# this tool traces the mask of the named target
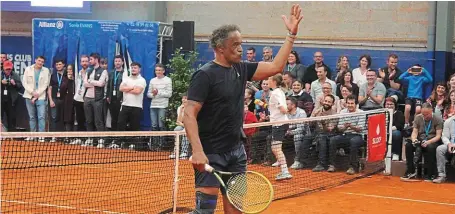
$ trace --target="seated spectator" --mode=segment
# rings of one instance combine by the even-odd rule
[[[185,130],[183,121],[184,117],[184,110],[187,103],[187,94],[185,93],[183,94],[182,95],[182,102],[180,106],[178,107],[177,112],[177,118],[176,125],[177,125],[174,129],[174,131],[183,131]],[[179,156],[180,159],[185,159],[189,157],[189,142],[186,135],[183,135],[183,137],[181,141],[181,148],[179,151],[180,155]],[[175,152],[171,152],[173,153],[169,156],[172,159],[176,157]]]
[[[455,115],[455,90],[451,90],[453,91],[450,91],[448,97],[447,95],[447,100],[446,102],[447,104],[444,110],[443,116],[443,120],[445,120]]]
[[[341,99],[343,98],[341,94],[341,87],[343,86],[347,86],[351,88],[351,92],[356,96],[358,96],[359,92],[359,88],[357,84],[353,83],[352,74],[352,72],[350,71],[345,71],[340,75],[339,82],[336,88],[336,95]]]
[[[387,97],[385,100],[385,108],[392,109],[394,113],[393,114],[392,138],[392,159],[393,161],[397,161],[401,159],[403,137],[402,132],[404,128],[404,115],[401,111],[397,110],[397,101],[395,98],[391,97]]]
[[[441,183],[445,182],[446,178],[446,164],[449,157],[450,159],[449,155],[451,158],[455,158],[455,126],[454,128],[455,122],[455,116],[452,116],[445,121],[444,124],[442,136],[442,142],[443,144],[438,146],[436,150],[437,167],[438,173],[437,178],[433,180],[433,183]]]
[[[445,107],[447,104],[447,87],[445,83],[441,82],[436,84],[436,87],[434,87],[430,97],[425,101],[433,106],[433,112],[437,115],[441,116],[442,118],[444,111]]]
[[[372,70],[368,70],[367,75],[367,82],[359,86],[359,97],[358,99],[360,108],[365,111],[369,110],[382,108],[384,101],[386,93],[386,91],[385,86],[381,83],[377,81],[376,71]]]
[[[450,77],[448,82],[447,83],[447,91],[450,91],[455,90],[455,74],[452,74]]]
[[[405,147],[407,168],[405,175],[400,178],[403,180],[416,179],[418,171],[417,169],[422,153],[425,160],[424,166],[426,174],[424,179],[427,181],[432,181],[437,176],[436,163],[436,149],[441,143],[441,139],[443,126],[443,122],[442,118],[433,114],[431,105],[425,102],[422,106],[421,114],[416,115],[413,124],[413,129],[411,137],[411,141],[408,142]]]
[[[352,77],[352,72],[350,68],[349,61],[349,60],[346,55],[342,55],[338,58],[336,68],[336,72],[332,74],[331,79],[337,83],[337,84],[340,83],[341,79],[343,79],[343,73],[346,72],[350,72]]]
[[[306,67],[302,64],[301,64],[299,56],[297,52],[293,50],[293,51],[290,52],[287,63],[286,68],[285,66],[284,71],[289,71],[290,73],[296,80],[303,81],[304,74],[306,70]]]
[[[315,104],[315,109],[316,109],[323,105],[324,101],[324,97],[330,94],[334,96],[335,100],[332,106],[332,110],[334,113],[335,114],[339,112],[341,108],[339,98],[333,94],[333,89],[331,84],[326,82],[327,83],[323,83],[323,93],[316,99]]]
[[[244,143],[245,151],[247,155],[247,162],[251,163],[251,147],[252,139],[253,135],[257,132],[257,128],[245,128],[243,130],[246,136],[246,140]],[[244,112],[244,124],[246,124],[257,123],[258,121],[256,117],[253,112],[249,111],[248,107],[249,106],[245,105]]]
[[[385,96],[391,97],[389,96],[397,95],[399,99],[398,99],[397,103],[398,102],[403,99],[403,94],[401,90],[402,89],[401,84],[399,78],[402,73],[402,72],[397,66],[398,60],[398,56],[395,54],[390,54],[387,60],[387,66],[381,69],[382,68],[379,69],[378,80],[378,81],[383,83],[387,90],[387,95]]]
[[[327,73],[328,75],[326,68],[323,66],[317,68],[317,77],[318,79],[313,81],[311,84],[311,90],[310,94],[313,99],[314,102],[316,102],[317,98],[321,96],[323,92],[322,91],[322,85],[327,82],[330,83],[332,88],[333,92],[332,94],[336,94],[336,86],[335,82],[327,78]]]
[[[294,79],[289,71],[285,71],[282,76],[283,78],[284,86],[282,87],[281,88],[285,94],[286,96],[290,96],[292,93],[292,83],[294,80],[292,79]]]
[[[341,94],[343,96],[339,100],[337,105],[339,106],[339,110],[342,111],[342,110],[347,108],[346,103],[346,99],[349,95],[353,95],[352,91],[352,88],[348,86],[341,86]],[[357,95],[354,95],[356,98],[357,99]],[[357,107],[358,109],[358,104]]]
[[[245,96],[244,101],[245,99],[245,105],[247,105],[249,111],[254,113],[255,112],[255,108],[256,106],[254,102],[254,96],[255,94],[253,90],[248,88],[246,88],[245,91]]]
[[[326,78],[330,78],[332,73],[331,69],[323,62],[324,58],[322,53],[318,51],[314,53],[314,57],[313,59],[315,63],[311,65],[307,68],[303,78],[303,83],[305,84],[304,89],[306,92],[310,93],[311,84],[318,79],[317,70],[318,68],[323,67],[325,68],[326,74]]]
[[[301,81],[298,80],[294,81],[292,85],[292,89],[293,93],[289,96],[295,98],[297,101],[297,107],[303,109],[308,114],[306,115],[311,115],[312,112],[314,107],[313,100],[311,96],[303,90],[303,84]]]
[[[359,67],[354,69],[352,72],[353,78],[353,83],[357,84],[359,86],[367,82],[367,73],[371,65],[371,57],[368,55],[362,55],[359,59],[360,65],[359,63]]]
[[[415,114],[420,114],[420,111],[423,100],[423,90],[424,84],[430,84],[433,80],[429,72],[418,64],[416,64],[410,68],[404,73],[399,77],[399,80],[405,83],[408,83],[407,97],[405,101],[406,105],[405,106],[405,128],[409,126],[411,109],[415,109]]]
[[[290,124],[288,129],[286,133],[287,136],[293,136],[293,138],[295,146],[295,152],[294,163],[289,167],[292,169],[299,169],[303,168],[303,165],[300,160],[301,154],[301,149],[300,148],[302,144],[303,140],[303,138],[307,132],[305,129],[306,124],[302,123],[297,123],[299,124]],[[288,97],[287,100],[288,114],[288,118],[291,120],[295,119],[306,118],[307,116],[306,112],[302,109],[297,106],[297,101],[296,99],[292,97]]]
[[[347,116],[340,118],[337,128],[342,134],[330,138],[329,149],[329,163],[328,172],[335,172],[335,165],[336,151],[338,147],[349,147],[350,153],[349,168],[346,173],[352,175],[356,173],[356,171],[359,167],[359,158],[358,156],[360,147],[364,145],[365,143],[362,136],[362,131],[365,124],[364,116],[352,117]],[[349,95],[346,99],[347,108],[341,111],[340,114],[363,112],[357,108],[357,98],[353,95]]]

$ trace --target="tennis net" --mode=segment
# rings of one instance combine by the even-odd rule
[[[2,133],[1,158],[1,213],[88,213],[92,212],[109,213],[186,213],[194,209],[194,171],[187,159],[191,153],[184,131],[177,132],[87,132],[41,133]],[[384,109],[350,114],[297,119],[278,123],[261,123],[245,125],[246,140],[244,144],[248,155],[248,169],[264,174],[272,183],[275,191],[274,199],[278,200],[344,184],[383,171],[386,167],[384,144],[389,144],[390,114],[388,110]],[[335,129],[328,131],[320,128],[329,124],[337,126],[345,123],[355,123],[359,128],[359,138],[365,142],[356,149],[359,164],[354,166],[355,174],[350,175],[345,172],[352,166],[350,145],[334,137],[346,134]],[[292,179],[275,180],[282,168],[275,166],[277,162],[271,144],[283,137],[281,145]],[[333,161],[335,172],[327,172],[331,150],[326,148],[326,157],[321,156],[324,144],[329,148],[331,138],[337,142]],[[323,170],[315,173],[314,169],[321,160],[325,164]],[[219,199],[217,211],[222,211],[221,196]],[[296,160],[302,165],[295,164]]]

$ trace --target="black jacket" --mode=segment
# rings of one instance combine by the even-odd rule
[[[9,97],[10,99],[11,97],[12,105],[15,106],[18,96],[19,98],[19,93],[23,86],[19,75],[12,71],[10,75],[10,78],[6,78],[7,82],[7,84],[6,85],[2,83],[1,84],[1,94],[2,102],[7,101],[9,101]],[[3,71],[1,75],[1,79],[2,81],[5,77],[5,73]],[[15,85],[12,85],[10,81],[12,79],[13,79],[15,83]],[[7,90],[7,94],[5,97],[4,93],[4,90]]]

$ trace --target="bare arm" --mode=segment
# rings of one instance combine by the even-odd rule
[[[394,90],[399,90],[401,86],[401,84],[400,83],[396,83],[394,80],[390,80],[390,84],[391,88],[396,89]]]
[[[442,129],[438,129],[440,130],[436,130],[436,136],[432,138],[431,139],[426,141],[427,144],[430,144],[438,142],[441,138],[442,134]]]
[[[53,103],[54,102],[52,96],[52,86],[49,86],[47,92],[49,100],[49,103]]]
[[[133,89],[132,87],[128,87],[126,83],[124,82],[120,85],[119,90],[122,92],[129,92]]]
[[[135,86],[137,87],[133,87],[131,91],[128,92],[136,95],[137,95],[142,93],[144,89],[144,88],[140,86]]]
[[[186,133],[192,147],[193,153],[204,153],[201,142],[200,142],[198,126],[197,121],[197,116],[203,105],[203,103],[195,102],[197,101],[188,100],[187,104],[184,110],[184,116],[183,123],[185,127]]]
[[[377,104],[381,104],[381,103],[384,98],[384,96],[382,95],[378,95],[376,96],[370,96],[371,99]]]
[[[417,141],[418,133],[418,129],[417,128],[413,128],[413,131],[411,135],[411,140],[413,143],[416,139]]]

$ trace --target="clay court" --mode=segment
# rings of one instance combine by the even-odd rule
[[[141,152],[125,150],[114,150],[50,143],[19,142],[3,141],[2,146],[2,213],[165,213],[172,212],[173,202],[174,160],[168,159],[169,152]],[[452,199],[455,184],[447,184],[437,185],[425,182],[409,183],[401,182],[398,177],[389,177],[378,174],[359,179],[361,175],[351,177],[342,172],[336,173],[314,173],[309,170],[292,170],[295,179],[278,182],[274,181],[274,176],[280,169],[259,165],[250,165],[250,169],[264,174],[272,181],[277,199],[286,198],[274,201],[264,213],[303,213],[343,213],[428,213],[429,209],[433,213],[451,213],[455,208],[455,204]],[[192,167],[187,160],[181,160],[179,170],[178,199],[177,203],[178,213],[187,213],[194,205],[194,184]],[[218,212],[222,209],[219,203]],[[331,178],[320,181],[321,178]]]

